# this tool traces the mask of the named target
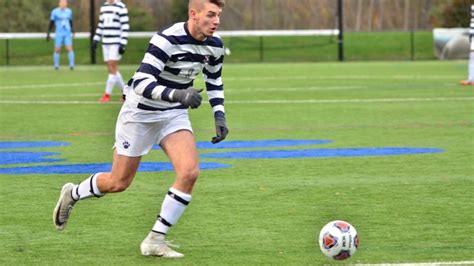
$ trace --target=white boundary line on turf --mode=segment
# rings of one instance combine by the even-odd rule
[[[398,102],[424,102],[437,101],[435,102],[443,101],[441,102],[450,101],[473,101],[474,97],[435,97],[433,98],[392,98],[370,99],[338,99],[316,100],[252,100],[248,101],[230,100],[225,102],[228,104],[308,104],[306,103],[315,104],[322,104],[345,103],[363,103]],[[98,104],[98,101],[46,101],[48,100],[40,101],[18,100],[0,100],[0,104]],[[122,103],[120,102],[114,102],[117,103]]]
[[[263,88],[241,88],[233,90],[231,89],[226,90],[226,94],[236,94],[252,92],[283,92],[306,91],[321,91],[344,90],[368,89],[368,86],[312,86],[310,87],[303,86],[299,87],[285,87],[277,88],[279,87]],[[100,92],[94,94],[90,93],[68,94],[55,94],[33,95],[24,95],[20,96],[10,95],[3,97],[14,98],[36,98],[41,97],[45,98],[50,97],[80,97],[100,95],[102,94]],[[71,87],[80,87],[85,84],[73,83]],[[67,86],[64,84],[56,84],[52,87],[64,87],[61,85]],[[104,83],[88,83],[84,85],[91,85],[102,84]],[[11,89],[18,89],[13,87],[9,87],[4,90]],[[21,88],[30,88],[28,84],[28,87],[22,85]],[[37,88],[32,86],[31,88]],[[2,90],[1,86],[0,90]],[[20,87],[17,88],[20,89]]]
[[[392,263],[372,264],[355,264],[355,266],[409,266],[413,265],[418,266],[428,266],[447,265],[474,265],[474,261],[460,261],[456,262],[435,262],[415,263]]]
[[[32,95],[27,95],[23,96],[17,95],[12,95],[2,96],[0,100],[14,100],[18,99],[25,100],[35,99],[42,98],[66,98],[87,97],[95,97],[95,96],[99,97],[103,94],[100,91],[96,93],[87,93],[67,94],[52,94]]]
[[[314,103],[318,104],[337,103],[357,103],[396,102],[415,102],[438,101],[470,101],[474,100],[474,97],[434,97],[432,98],[391,98],[369,99],[323,99],[317,100],[313,99],[303,100],[258,100],[248,101],[246,100],[242,101],[236,100],[232,100],[226,101],[226,103],[237,104],[295,104]]]
[[[103,82],[87,82],[83,83],[60,83],[40,84],[30,84],[24,85],[4,86],[0,86],[0,90],[21,89],[42,89],[47,88],[68,87],[77,87],[86,86],[97,85],[101,85],[106,84]]]

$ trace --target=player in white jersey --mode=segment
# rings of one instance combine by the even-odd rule
[[[471,5],[471,9],[470,30],[469,30],[470,48],[469,62],[468,71],[468,77],[466,80],[462,80],[461,79],[460,84],[466,86],[470,85],[474,85],[474,5]]]
[[[188,108],[198,108],[201,103],[201,91],[193,88],[193,82],[199,72],[203,72],[209,102],[212,107],[215,123],[216,135],[211,139],[211,143],[217,143],[225,139],[228,133],[225,116],[223,83],[221,77],[224,54],[223,41],[214,35],[220,23],[220,16],[225,3],[224,0],[189,0],[189,20],[185,23],[177,23],[157,33],[151,40],[140,66],[128,84],[130,88],[117,120],[113,162],[111,173],[96,173],[77,185],[70,183],[63,186],[59,199],[53,213],[53,220],[57,230],[63,230],[69,218],[72,208],[77,201],[94,196],[101,197],[105,194],[124,191],[131,184],[139,166],[142,156],[148,153],[154,144],[159,144],[173,165],[176,176],[175,181],[165,196],[159,215],[151,230],[140,245],[141,253],[146,256],[159,256],[171,258],[177,258],[185,256],[171,249],[165,237],[172,225],[176,224],[191,200],[192,191],[199,174],[199,162],[197,149],[188,113]]]
[[[101,103],[109,102],[114,86],[118,86],[123,91],[125,84],[121,74],[118,69],[119,60],[121,59],[122,54],[124,54],[128,43],[129,21],[127,6],[119,0],[107,0],[101,7],[98,25],[93,40],[92,47],[95,51],[100,40],[102,42],[103,60],[106,62],[108,70],[108,78],[106,82],[105,92],[100,99]]]

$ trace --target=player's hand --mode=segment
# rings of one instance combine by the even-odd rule
[[[119,49],[118,51],[120,55],[123,55],[125,53],[126,49],[126,45],[120,44]]]
[[[214,137],[212,137],[211,142],[214,144],[218,143],[226,138],[227,134],[229,133],[229,129],[227,128],[225,116],[223,112],[221,112],[217,111],[215,115],[215,122],[216,136]]]
[[[97,40],[93,40],[92,44],[91,45],[92,50],[95,51],[96,51],[97,47],[99,42]]]
[[[191,87],[189,88],[180,90],[178,89],[174,89],[172,97],[172,102],[179,102],[186,106],[190,107],[194,109],[200,106],[202,100],[202,96],[200,94],[203,90],[204,89],[197,90]]]
[[[50,40],[50,36],[49,32],[46,36],[46,41],[49,42]]]

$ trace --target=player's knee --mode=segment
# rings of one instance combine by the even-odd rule
[[[196,181],[199,175],[199,170],[196,166],[195,168],[191,168],[187,169],[180,174],[183,181],[190,184],[194,184]]]

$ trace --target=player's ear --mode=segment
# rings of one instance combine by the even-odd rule
[[[197,13],[198,13],[196,9],[194,8],[190,8],[192,9],[189,9],[188,13],[189,19],[195,19],[197,17]]]

